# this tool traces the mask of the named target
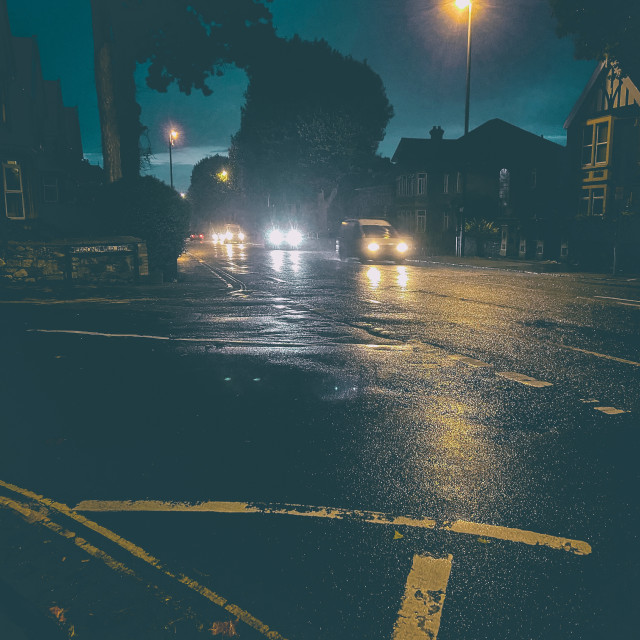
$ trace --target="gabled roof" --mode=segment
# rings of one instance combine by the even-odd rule
[[[406,166],[419,166],[423,167],[431,162],[438,162],[440,165],[444,163],[453,163],[457,154],[456,150],[459,144],[458,140],[409,138],[401,138],[397,148],[392,157],[392,162]]]
[[[591,77],[574,106],[567,119],[564,124],[564,128],[568,129],[579,111],[580,111],[591,91],[598,81],[603,73],[606,73],[606,66],[604,61],[601,61],[595,69]]]

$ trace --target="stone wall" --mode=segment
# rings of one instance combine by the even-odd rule
[[[56,281],[96,283],[132,283],[149,276],[146,244],[141,239],[130,237],[116,237],[93,240],[63,240],[48,242],[24,241],[9,241],[0,244],[0,282],[11,283],[33,283],[47,281]]]

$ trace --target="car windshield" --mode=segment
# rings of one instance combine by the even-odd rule
[[[398,235],[396,231],[393,227],[389,226],[381,225],[362,225],[362,229],[364,236],[368,237],[387,238],[397,237]]]

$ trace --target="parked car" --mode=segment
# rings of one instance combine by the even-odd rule
[[[336,245],[340,259],[355,258],[362,260],[391,260],[398,263],[402,262],[408,257],[410,248],[408,239],[402,237],[388,221],[381,219],[349,219],[342,221]]]

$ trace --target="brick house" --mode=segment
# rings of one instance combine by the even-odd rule
[[[490,251],[505,256],[525,258],[560,258],[566,248],[568,217],[565,198],[566,168],[565,148],[499,119],[492,119],[458,139],[446,140],[440,127],[433,127],[430,139],[401,139],[392,159],[398,169],[396,184],[396,208],[399,224],[408,232],[414,234],[428,253],[454,253],[461,223],[465,228],[465,255],[484,254]]]
[[[637,246],[640,241],[640,227],[638,222],[640,189],[640,90],[633,80],[639,76],[626,75],[615,63],[604,61],[599,63],[565,123],[572,180],[572,208],[576,213],[573,238],[577,258],[582,264],[603,267],[640,268]]]
[[[11,36],[6,0],[0,1],[0,186],[0,232],[3,236],[18,228],[31,231],[45,227],[56,218],[75,195],[78,174],[87,168],[84,163],[77,109],[63,104],[60,80],[49,81],[43,78],[37,41],[33,37],[23,38]]]

